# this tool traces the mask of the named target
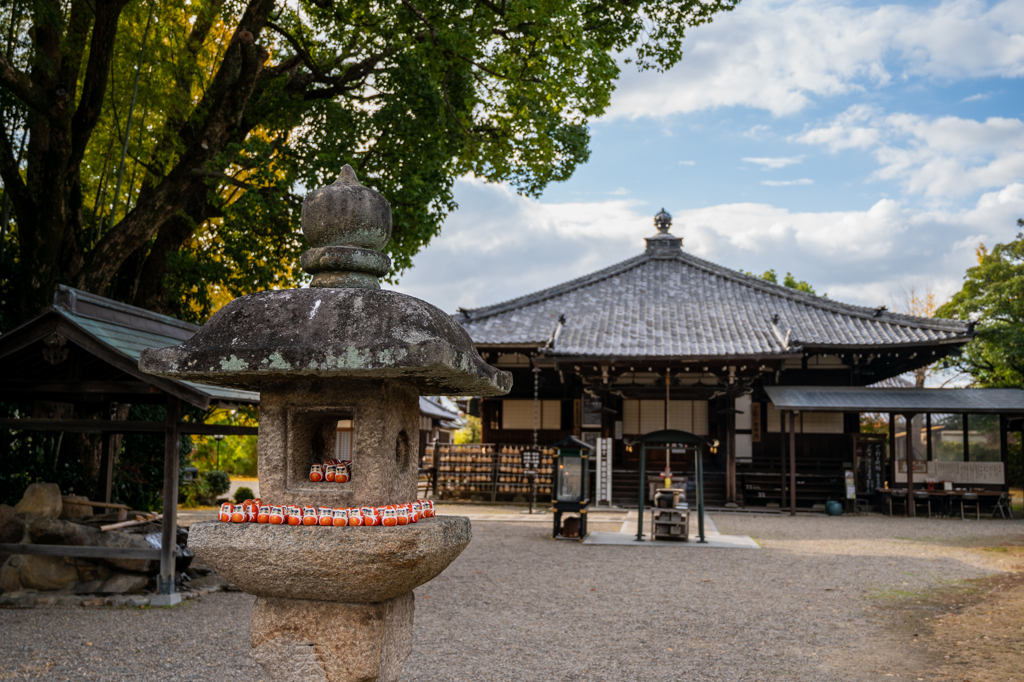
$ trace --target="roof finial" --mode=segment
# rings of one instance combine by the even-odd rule
[[[663,234],[667,234],[672,224],[672,216],[662,208],[660,212],[655,216],[654,221],[656,228]]]

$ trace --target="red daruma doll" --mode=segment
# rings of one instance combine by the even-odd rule
[[[362,526],[364,520],[362,516],[360,508],[350,508],[348,515],[348,526]]]
[[[351,461],[340,461],[336,466],[335,482],[340,483],[344,483],[349,481],[351,477]]]
[[[340,526],[348,526],[348,512],[347,508],[334,508],[333,513],[333,525],[337,527]]]
[[[303,516],[301,507],[292,505],[288,507],[287,523],[291,526],[295,526],[302,525],[302,520]]]
[[[380,525],[380,520],[376,514],[376,510],[372,507],[362,507],[361,512],[363,519],[363,525],[368,526],[373,526]]]
[[[315,463],[311,465],[309,480],[312,482],[318,482],[323,481],[323,473],[321,465]]]
[[[317,511],[315,507],[311,506],[305,506],[303,510],[302,524],[306,526],[318,525]]]
[[[231,522],[236,523],[243,523],[246,519],[246,512],[244,507],[241,503],[233,506],[231,517]]]
[[[285,515],[281,506],[270,506],[269,521],[270,524],[279,525],[285,523]]]
[[[385,507],[384,515],[382,519],[382,525],[388,527],[398,526],[398,520],[395,508],[394,506],[389,505]]]
[[[230,522],[233,508],[231,503],[224,503],[221,507],[218,515],[218,519],[223,522]]]
[[[417,500],[409,505],[411,511],[411,515],[410,520],[414,523],[418,522],[421,517],[423,516],[420,502]]]
[[[333,525],[333,512],[331,508],[321,507],[318,511],[318,525],[325,526],[329,526]]]
[[[257,515],[257,523],[264,524],[269,523],[270,519],[270,514],[271,508],[267,505],[260,505]]]
[[[409,521],[408,511],[405,505],[398,505],[395,509],[397,520],[397,524],[400,526],[408,525]]]
[[[325,480],[328,482],[335,482],[336,470],[336,465],[333,461],[325,462],[324,467]]]

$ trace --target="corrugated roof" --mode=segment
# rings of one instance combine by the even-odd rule
[[[566,319],[549,351],[552,355],[602,357],[761,356],[798,352],[801,346],[858,348],[967,342],[972,334],[966,322],[914,317],[845,304],[778,285],[719,266],[682,251],[677,242],[660,236],[649,240],[648,252],[572,281],[491,306],[459,311],[455,316],[478,345],[544,345],[556,330],[561,315]]]
[[[818,411],[896,413],[906,412],[925,413],[1024,413],[1024,390],[1016,389],[920,388],[823,387],[768,386],[765,390],[776,409]]]
[[[150,348],[161,348],[178,345],[198,331],[199,326],[72,288],[60,285],[55,295],[53,310],[113,350],[129,359],[137,366],[141,351]],[[196,383],[188,381],[178,381],[215,402],[259,404],[259,393]]]

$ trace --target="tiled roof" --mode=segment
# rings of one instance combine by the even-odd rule
[[[516,345],[543,346],[555,337],[547,352],[559,356],[612,357],[672,357],[759,356],[795,353],[802,347],[865,348],[966,342],[973,336],[966,322],[906,316],[880,310],[850,305],[787,288],[713,264],[682,251],[679,240],[664,233],[648,240],[648,250],[643,254],[566,283],[491,306],[459,311],[455,316],[478,345]],[[559,327],[560,315],[566,321]]]
[[[116,352],[126,357],[137,367],[141,351],[150,348],[160,348],[178,345],[189,338],[200,328],[196,325],[65,286],[59,285],[55,295],[53,310]],[[211,400],[232,403],[259,404],[259,393],[228,388],[211,386],[188,381],[179,381]]]

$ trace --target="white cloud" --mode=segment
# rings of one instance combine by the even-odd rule
[[[688,166],[693,166],[697,163],[696,162],[692,160],[683,160],[679,161],[680,166],[681,165]]]
[[[805,157],[802,155],[794,157],[744,157],[742,161],[762,166],[767,170],[780,169],[792,165],[801,163]]]
[[[745,0],[732,12],[716,16],[712,24],[689,30],[681,63],[667,73],[639,72],[629,64],[624,67],[607,118],[657,117],[727,106],[745,106],[768,110],[777,117],[805,109],[813,97],[828,97],[884,86],[897,77],[919,77],[943,81],[996,76],[1010,78],[1024,76],[1024,0],[1008,0],[990,5],[980,0],[948,0],[936,6],[888,5],[858,8],[836,0]]]
[[[620,196],[624,196],[630,194],[629,190],[625,188],[620,187],[615,190],[609,192],[610,195]]]
[[[812,179],[804,178],[799,179],[782,181],[777,181],[767,180],[761,181],[761,184],[765,186],[775,187],[790,186],[802,186],[815,184]]]
[[[1014,238],[1017,217],[1024,215],[1024,182],[982,195],[973,206],[956,210],[915,210],[895,200],[883,199],[865,211],[795,212],[766,204],[734,203],[689,210],[667,209],[674,214],[673,233],[683,238],[686,251],[731,268],[759,272],[771,269],[794,274],[837,300],[866,305],[888,305],[901,288],[928,280],[941,300],[958,289],[966,268],[974,264],[974,249],[980,241],[989,245]],[[548,204],[521,197],[509,189],[466,177],[455,184],[460,209],[448,219],[441,235],[415,259],[416,267],[402,276],[398,290],[425,299],[447,311],[490,304],[522,295],[586,274],[643,252],[643,238],[654,234],[653,216],[659,207],[626,200]]]
[[[960,102],[963,103],[978,101],[986,100],[990,98],[990,95],[985,93],[980,93],[961,99]]]
[[[914,114],[900,113],[885,115],[875,109],[859,105],[848,110],[824,127],[810,129],[788,139],[795,142],[824,146],[833,153],[852,148],[869,150],[881,166],[871,177],[877,179],[898,181],[909,192],[924,195],[933,199],[946,199],[1004,186],[1024,179],[1024,120],[993,117],[982,122],[951,116],[932,119]]]
[[[757,124],[741,134],[745,137],[748,137],[754,139],[762,139],[767,133],[771,131],[771,127],[763,124]]]

